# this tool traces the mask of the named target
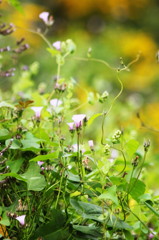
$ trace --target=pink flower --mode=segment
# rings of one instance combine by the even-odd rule
[[[36,118],[40,118],[41,112],[43,108],[44,107],[31,107],[31,109],[35,112],[35,116]]]
[[[37,161],[37,164],[40,166],[45,163],[42,161]]]
[[[77,129],[81,127],[84,119],[86,119],[86,115],[84,114],[79,114],[77,115],[73,115],[72,120],[74,121],[76,128]]]
[[[94,146],[94,144],[93,140],[89,140],[88,143],[91,150],[93,150]]]
[[[21,225],[24,226],[25,224],[25,219],[26,215],[22,215],[17,217],[16,216],[16,220],[18,220]]]
[[[49,12],[43,12],[39,14],[39,18],[43,20],[46,25],[49,26],[53,25],[54,22],[53,17],[54,16],[49,16]]]
[[[113,149],[111,152],[110,156],[108,160],[109,162],[113,163],[118,156],[119,155],[117,150]]]
[[[57,41],[52,44],[55,49],[59,51],[61,50],[61,41]]]
[[[72,150],[73,152],[77,152],[78,150],[78,145],[77,144],[73,144],[72,146]]]
[[[67,123],[68,127],[69,125],[69,130],[72,131],[74,130],[74,125],[75,127],[74,122],[70,122],[72,123]]]
[[[50,99],[50,104],[55,108],[61,105],[62,103],[62,101],[58,99],[52,99],[51,101]]]
[[[72,147],[72,151],[74,152],[78,152],[78,144],[73,144]],[[85,149],[80,147],[80,150],[83,154],[85,151]]]

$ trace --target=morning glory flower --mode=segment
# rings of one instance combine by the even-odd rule
[[[61,41],[57,41],[52,44],[55,49],[59,51],[61,50]]]
[[[44,164],[44,162],[42,161],[37,161],[37,164],[40,166]]]
[[[43,12],[39,14],[39,18],[43,20],[46,25],[49,26],[53,25],[54,22],[53,17],[54,16],[49,16],[49,12]]]
[[[89,140],[88,143],[89,146],[92,151],[94,150],[94,144],[93,140]]]
[[[76,128],[77,129],[81,127],[83,122],[83,120],[85,120],[86,119],[86,115],[84,114],[79,114],[77,115],[73,115],[72,120],[74,121]]]
[[[72,123],[67,123],[68,127],[69,125],[69,130],[72,131],[74,131],[74,125],[75,127],[74,122],[70,122]]]
[[[62,101],[58,99],[54,99],[50,100],[51,107],[52,106],[55,108],[61,105],[62,103]]]
[[[25,219],[26,215],[22,215],[15,218],[15,219],[19,221],[19,222],[23,227],[25,224]]]
[[[35,116],[36,118],[40,118],[41,112],[43,108],[44,107],[31,107],[31,109],[35,112]]]

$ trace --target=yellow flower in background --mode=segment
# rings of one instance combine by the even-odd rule
[[[155,102],[153,103],[147,104],[143,110],[141,112],[141,117],[146,126],[147,126],[155,130],[155,129],[159,131],[159,102]],[[158,133],[159,135],[159,132]]]
[[[83,0],[78,1],[72,0],[61,0],[61,4],[65,7],[66,10],[66,14],[71,18],[76,18],[85,16],[93,12],[97,12],[97,11],[105,14],[110,15],[116,18],[116,17],[120,17],[127,16],[125,17],[132,16],[131,17],[135,16],[136,9],[140,9],[144,7],[148,4],[149,0],[140,0],[136,1],[122,0]]]
[[[26,30],[29,29],[34,30],[36,31],[37,29],[36,22],[40,22],[39,15],[43,10],[44,12],[44,7],[42,7],[42,6],[30,3],[23,5],[23,13],[19,12],[15,10],[11,12],[8,21],[9,21],[13,23],[17,26],[17,30],[11,35],[17,39],[21,39],[19,38],[25,37],[27,43],[28,43],[33,46],[38,46],[41,41],[40,37],[39,36],[28,31]]]
[[[121,46],[121,50],[124,56],[134,57],[138,52],[141,52],[142,56],[146,57],[148,59],[152,58],[151,59],[155,57],[156,49],[156,45],[152,38],[145,33],[141,32],[127,31],[129,32],[123,32],[119,39],[118,39]]]
[[[157,47],[155,43],[152,38],[144,33],[140,32],[127,32],[129,33],[124,33],[120,36],[119,40],[119,44],[121,49],[121,53],[124,58],[134,59],[136,55],[140,52],[141,54],[139,61],[135,63],[135,64],[131,66],[132,72],[124,75],[123,78],[125,87],[129,89],[136,90],[141,90],[145,87],[149,86],[152,82],[156,80],[156,78],[159,73],[158,65],[157,65],[156,61],[156,57]]]
[[[70,0],[61,0],[62,4],[66,9],[66,14],[71,18],[76,18],[85,16],[91,12],[94,7],[94,2],[96,1],[92,0],[82,0],[78,1]]]

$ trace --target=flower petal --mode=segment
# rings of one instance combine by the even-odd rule
[[[67,123],[68,127],[69,125],[69,130],[74,130],[74,125],[75,127],[74,122],[70,122],[72,123]]]
[[[84,120],[85,117],[86,119],[86,115],[84,114],[80,114],[76,115],[73,115],[72,119],[75,123],[79,123]]]
[[[61,41],[57,41],[52,44],[55,49],[59,51],[61,50]]]
[[[54,107],[57,107],[62,104],[62,101],[58,99],[54,99],[50,100],[50,104]]]
[[[23,215],[16,217],[16,221],[17,219],[21,225],[25,225],[25,219],[26,215]]]
[[[35,116],[38,118],[40,118],[41,110],[42,112],[43,107],[31,107],[31,109],[35,112]]]
[[[39,18],[41,18],[47,26],[48,23],[49,13],[50,12],[43,12],[39,14]]]

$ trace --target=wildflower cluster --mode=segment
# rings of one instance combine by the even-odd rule
[[[120,130],[117,130],[114,134],[112,138],[112,143],[114,144],[119,143],[122,133]]]
[[[26,88],[21,94],[10,97],[10,101],[0,101],[0,183],[1,191],[0,196],[1,200],[0,207],[0,233],[3,238],[28,240],[47,239],[75,240],[80,239],[126,239],[147,239],[158,234],[158,227],[154,220],[159,216],[156,210],[158,202],[155,196],[155,202],[151,193],[146,190],[146,186],[142,180],[143,168],[145,168],[145,162],[150,144],[149,140],[145,142],[144,149],[139,149],[139,142],[131,137],[131,133],[127,138],[119,129],[115,132],[112,138],[107,141],[111,144],[105,144],[101,141],[104,137],[100,136],[105,126],[104,120],[94,127],[95,119],[99,117],[110,117],[103,114],[103,111],[93,114],[89,111],[85,115],[82,104],[74,107],[72,103],[77,94],[73,92],[73,83],[65,79],[61,67],[65,62],[67,56],[73,53],[76,47],[73,41],[69,39],[64,42],[58,41],[49,44],[47,51],[56,58],[57,68],[56,81],[50,92],[46,93],[43,85],[40,91]],[[48,28],[54,23],[53,17],[47,12],[43,12],[39,16]],[[17,47],[13,53],[18,54],[25,48],[23,44],[24,38],[17,42]],[[102,104],[106,101],[108,94],[106,90],[98,99]],[[1,52],[12,51],[7,46]],[[11,29],[2,27],[1,31],[11,31]],[[28,67],[27,72],[29,77],[30,70]],[[100,105],[97,100],[97,107]]]

